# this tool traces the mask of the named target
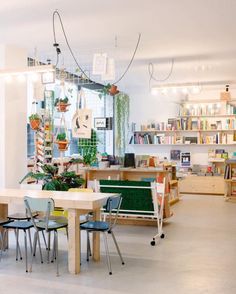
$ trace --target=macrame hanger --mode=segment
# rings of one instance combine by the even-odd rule
[[[81,109],[86,108],[86,97],[84,91],[82,89],[78,92],[77,99],[77,107],[78,105],[77,109]]]
[[[38,103],[35,99],[32,103],[31,108],[31,114],[37,113],[37,105]]]
[[[64,131],[66,135],[67,140],[69,141],[69,136],[68,129],[66,125],[66,122],[64,114],[63,113],[60,119],[60,123],[58,128],[57,129],[56,135],[55,138],[57,138],[58,134]],[[70,142],[69,143],[70,145]]]

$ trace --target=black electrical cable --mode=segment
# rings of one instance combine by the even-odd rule
[[[53,46],[56,47],[57,57],[57,65],[59,60],[59,59],[58,55],[62,52],[61,51],[59,47],[59,44],[57,43],[55,25],[55,16],[57,15],[59,19],[62,31],[68,48],[71,54],[71,55],[79,69],[86,78],[90,81],[96,83],[95,81],[91,80],[89,76],[87,75],[78,62],[72,49],[70,45],[67,37],[62,19],[59,12],[56,9],[53,13],[53,32],[54,42]],[[119,79],[115,80],[117,81],[112,84],[116,84],[121,81],[130,68],[136,54],[137,50],[138,49],[141,37],[141,33],[139,33],[138,41],[137,42],[134,52],[130,61],[126,69]],[[58,51],[59,49],[59,53]]]
[[[174,63],[174,59],[172,59],[171,62],[171,67],[169,72],[166,77],[162,79],[158,79],[154,77],[154,67],[153,63],[150,62],[148,66],[148,70],[150,78],[150,81],[153,80],[157,82],[164,82],[169,79],[173,71]]]
[[[62,31],[67,45],[70,52],[75,62],[79,69],[86,78],[91,81],[90,79],[79,64],[73,52],[68,40],[64,27],[60,14],[56,9],[53,13],[53,30],[54,42],[54,46],[57,48],[59,48],[59,44],[58,44],[56,39],[55,22],[55,16],[57,15],[59,19],[61,26]]]
[[[115,80],[117,81],[112,84],[116,84],[122,80],[125,75],[128,71],[131,66],[132,63],[136,54],[137,50],[138,49],[141,37],[141,33],[139,33],[138,41],[137,42],[134,52],[130,61],[126,69],[123,74],[122,74],[118,80]]]

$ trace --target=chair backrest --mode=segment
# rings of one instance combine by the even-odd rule
[[[35,229],[37,229],[36,223],[32,213],[34,211],[41,212],[45,215],[46,231],[48,227],[49,218],[51,213],[54,209],[54,200],[50,198],[34,198],[27,196],[25,196],[24,199],[25,206],[27,213],[30,217],[32,222],[34,225]]]
[[[116,224],[120,209],[121,203],[122,203],[122,199],[121,195],[116,195],[118,196],[113,196],[108,198],[106,204],[104,208],[105,208],[105,212],[108,212],[109,214],[109,228],[112,229],[115,225]],[[111,216],[114,215],[114,217]],[[114,214],[115,212],[115,216]]]

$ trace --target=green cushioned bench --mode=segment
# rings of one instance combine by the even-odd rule
[[[153,216],[154,212],[154,209],[152,197],[152,190],[151,183],[146,181],[132,181],[110,180],[99,180],[100,192],[113,193],[118,193],[122,195],[122,202],[120,211],[120,215],[124,215],[149,216]]]

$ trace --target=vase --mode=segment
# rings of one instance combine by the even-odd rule
[[[58,149],[61,151],[66,151],[68,148],[68,141],[58,141],[56,142],[58,145]]]
[[[118,90],[116,85],[111,85],[110,89],[109,90],[109,94],[113,96],[119,93],[119,90]]]
[[[34,130],[38,130],[40,125],[40,119],[34,119],[30,120],[30,125],[33,131]]]

